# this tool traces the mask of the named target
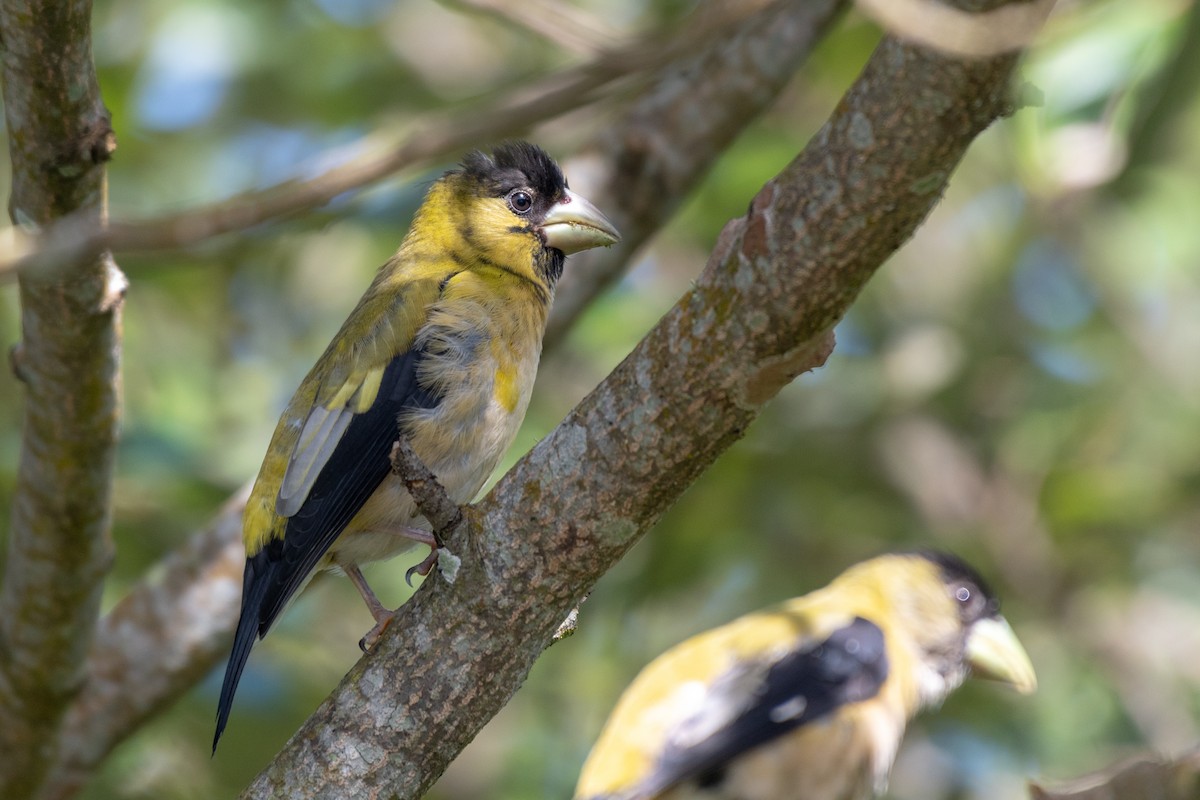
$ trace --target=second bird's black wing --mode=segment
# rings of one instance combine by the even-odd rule
[[[724,768],[733,758],[813,721],[825,717],[844,705],[874,698],[888,675],[888,663],[882,629],[860,616],[821,642],[787,655],[772,665],[744,665],[718,682],[696,717],[684,724],[704,732],[698,736],[682,731],[669,742],[649,776],[629,798],[653,797],[688,780],[704,785],[720,781]],[[743,708],[708,732],[703,716],[708,708],[730,708]],[[753,683],[749,706],[744,695],[748,681]],[[724,685],[734,696],[721,698]]]

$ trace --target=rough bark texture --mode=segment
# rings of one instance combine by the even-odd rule
[[[589,154],[566,164],[567,174],[580,182],[593,175],[590,186],[602,186],[601,208],[620,209],[629,195],[654,197],[635,219],[620,211],[621,248],[606,249],[602,260],[579,263],[584,254],[571,257],[565,292],[561,285],[554,307],[567,306],[568,314],[553,317],[546,345],[550,346],[591,298],[623,271],[632,250],[626,243],[646,240],[669,216],[733,137],[771,102],[841,8],[845,0],[822,0],[810,3],[782,0],[764,11],[766,19],[739,26],[733,36],[717,41],[664,74],[655,87],[588,149]],[[243,558],[240,529],[243,496],[233,499],[208,526],[152,573],[164,577],[142,582],[101,622],[90,656],[87,682],[69,714],[60,760],[49,779],[46,796],[60,800],[74,795],[108,753],[152,714],[169,705],[227,655],[239,608],[239,591],[227,592],[229,579],[239,580]],[[196,615],[189,605],[202,598],[203,614]],[[185,636],[174,629],[179,620],[186,620]],[[574,272],[587,273],[579,282],[569,282]],[[686,143],[686,149],[671,149],[671,141]]]
[[[89,653],[85,685],[67,714],[58,761],[40,795],[43,800],[61,800],[77,793],[112,749],[154,714],[202,679],[220,659],[228,656],[232,631],[237,621],[245,556],[241,541],[241,516],[249,486],[229,501],[209,528],[189,538],[184,547],[168,558],[136,592],[129,594],[101,620]]]
[[[111,562],[110,497],[117,427],[119,309],[126,281],[109,257],[104,256],[50,280],[21,281],[22,343],[13,354],[14,373],[27,385],[23,435],[0,604],[0,797],[15,800],[33,795],[53,759],[63,715],[83,681],[83,664],[96,622],[102,582]],[[90,1],[6,0],[0,6],[0,68],[14,177],[9,209],[14,222],[27,229],[44,226],[68,214],[79,213],[97,222],[104,216],[104,164],[115,146],[108,117],[101,101],[91,57]]]
[[[728,224],[698,283],[620,366],[468,514],[468,534],[448,544],[463,560],[456,582],[428,580],[385,635],[249,788],[243,797],[420,797],[459,751],[514,693],[573,605],[720,453],[741,436],[763,405],[796,375],[822,363],[832,347],[831,329],[875,270],[909,237],[937,201],[954,167],[977,134],[1010,108],[1007,89],[1015,57],[961,62],[888,39],[878,48],[866,70],[809,147],[755,198],[746,217]]]
[[[557,289],[546,336],[548,349],[557,344],[591,301],[624,274],[634,253],[672,216],[733,140],[772,103],[848,4],[843,0],[777,0],[734,30],[728,37],[661,72],[651,87],[619,120],[564,168],[576,185],[587,187],[586,196],[609,214],[623,238],[612,248],[599,248],[573,256]]]

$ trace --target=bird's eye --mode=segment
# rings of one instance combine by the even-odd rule
[[[519,214],[525,214],[530,210],[533,204],[533,200],[530,194],[526,190],[518,189],[511,192],[508,196],[508,203],[510,208],[515,212]]]
[[[960,607],[960,614],[964,619],[973,620],[983,616],[987,613],[988,600],[982,591],[972,584],[959,584],[953,588],[953,594]]]

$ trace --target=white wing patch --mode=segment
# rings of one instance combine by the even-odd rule
[[[698,682],[689,682],[680,688],[691,688],[689,693],[678,691],[669,699],[689,712],[668,735],[669,746],[684,750],[695,746],[730,724],[751,706],[759,696],[767,667],[761,664],[745,663],[735,665],[708,687]]]
[[[284,517],[291,517],[301,508],[322,469],[334,451],[354,415],[354,411],[348,407],[329,409],[316,404],[310,412],[295,448],[290,457],[276,501],[276,513]]]
[[[368,410],[376,400],[385,368],[379,367],[352,376],[326,404],[316,403],[311,409],[288,463],[276,501],[276,513],[284,517],[291,517],[301,508],[321,471],[335,450],[353,417]]]

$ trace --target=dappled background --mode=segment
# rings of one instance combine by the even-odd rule
[[[894,547],[935,546],[958,551],[992,579],[1041,676],[1041,691],[1028,699],[987,684],[970,684],[911,730],[892,777],[892,798],[1017,800],[1028,777],[1069,777],[1145,749],[1175,754],[1200,743],[1200,52],[1200,8],[1184,0],[1063,2],[1024,64],[1018,95],[1029,107],[985,133],[969,152],[944,201],[909,245],[882,270],[837,330],[838,346],[825,368],[785,389],[751,429],[594,591],[581,610],[578,633],[547,651],[514,701],[479,736],[432,791],[434,799],[567,797],[587,749],[620,691],[645,662],[689,634],[821,585],[854,561]],[[506,22],[435,2],[116,0],[96,7],[95,58],[120,145],[109,173],[113,217],[140,217],[178,210],[337,164],[354,141],[579,60],[569,41],[550,43]],[[425,185],[439,170],[407,173],[312,213],[166,255],[120,258],[133,284],[125,307],[124,416],[114,523],[117,559],[106,606],[211,517],[219,504],[254,474],[281,407],[402,234]],[[529,416],[508,465],[555,425],[631,348],[697,275],[722,225],[796,154],[837,102],[881,35],[871,22],[853,12],[841,22],[769,112],[745,131],[678,215],[545,358]],[[219,756],[208,759],[219,675],[214,674],[115,752],[85,798],[204,798],[234,795],[263,766],[358,657],[357,641],[372,622],[346,580],[319,579],[253,654]],[[600,45],[677,19],[691,4],[591,1],[567,28]],[[611,120],[623,97],[540,126],[531,136],[564,159]],[[0,509],[7,519],[18,449],[21,389],[9,374],[0,375]],[[387,602],[403,600],[405,558],[366,570]],[[18,339],[16,291],[0,288],[0,333],[6,345]]]

